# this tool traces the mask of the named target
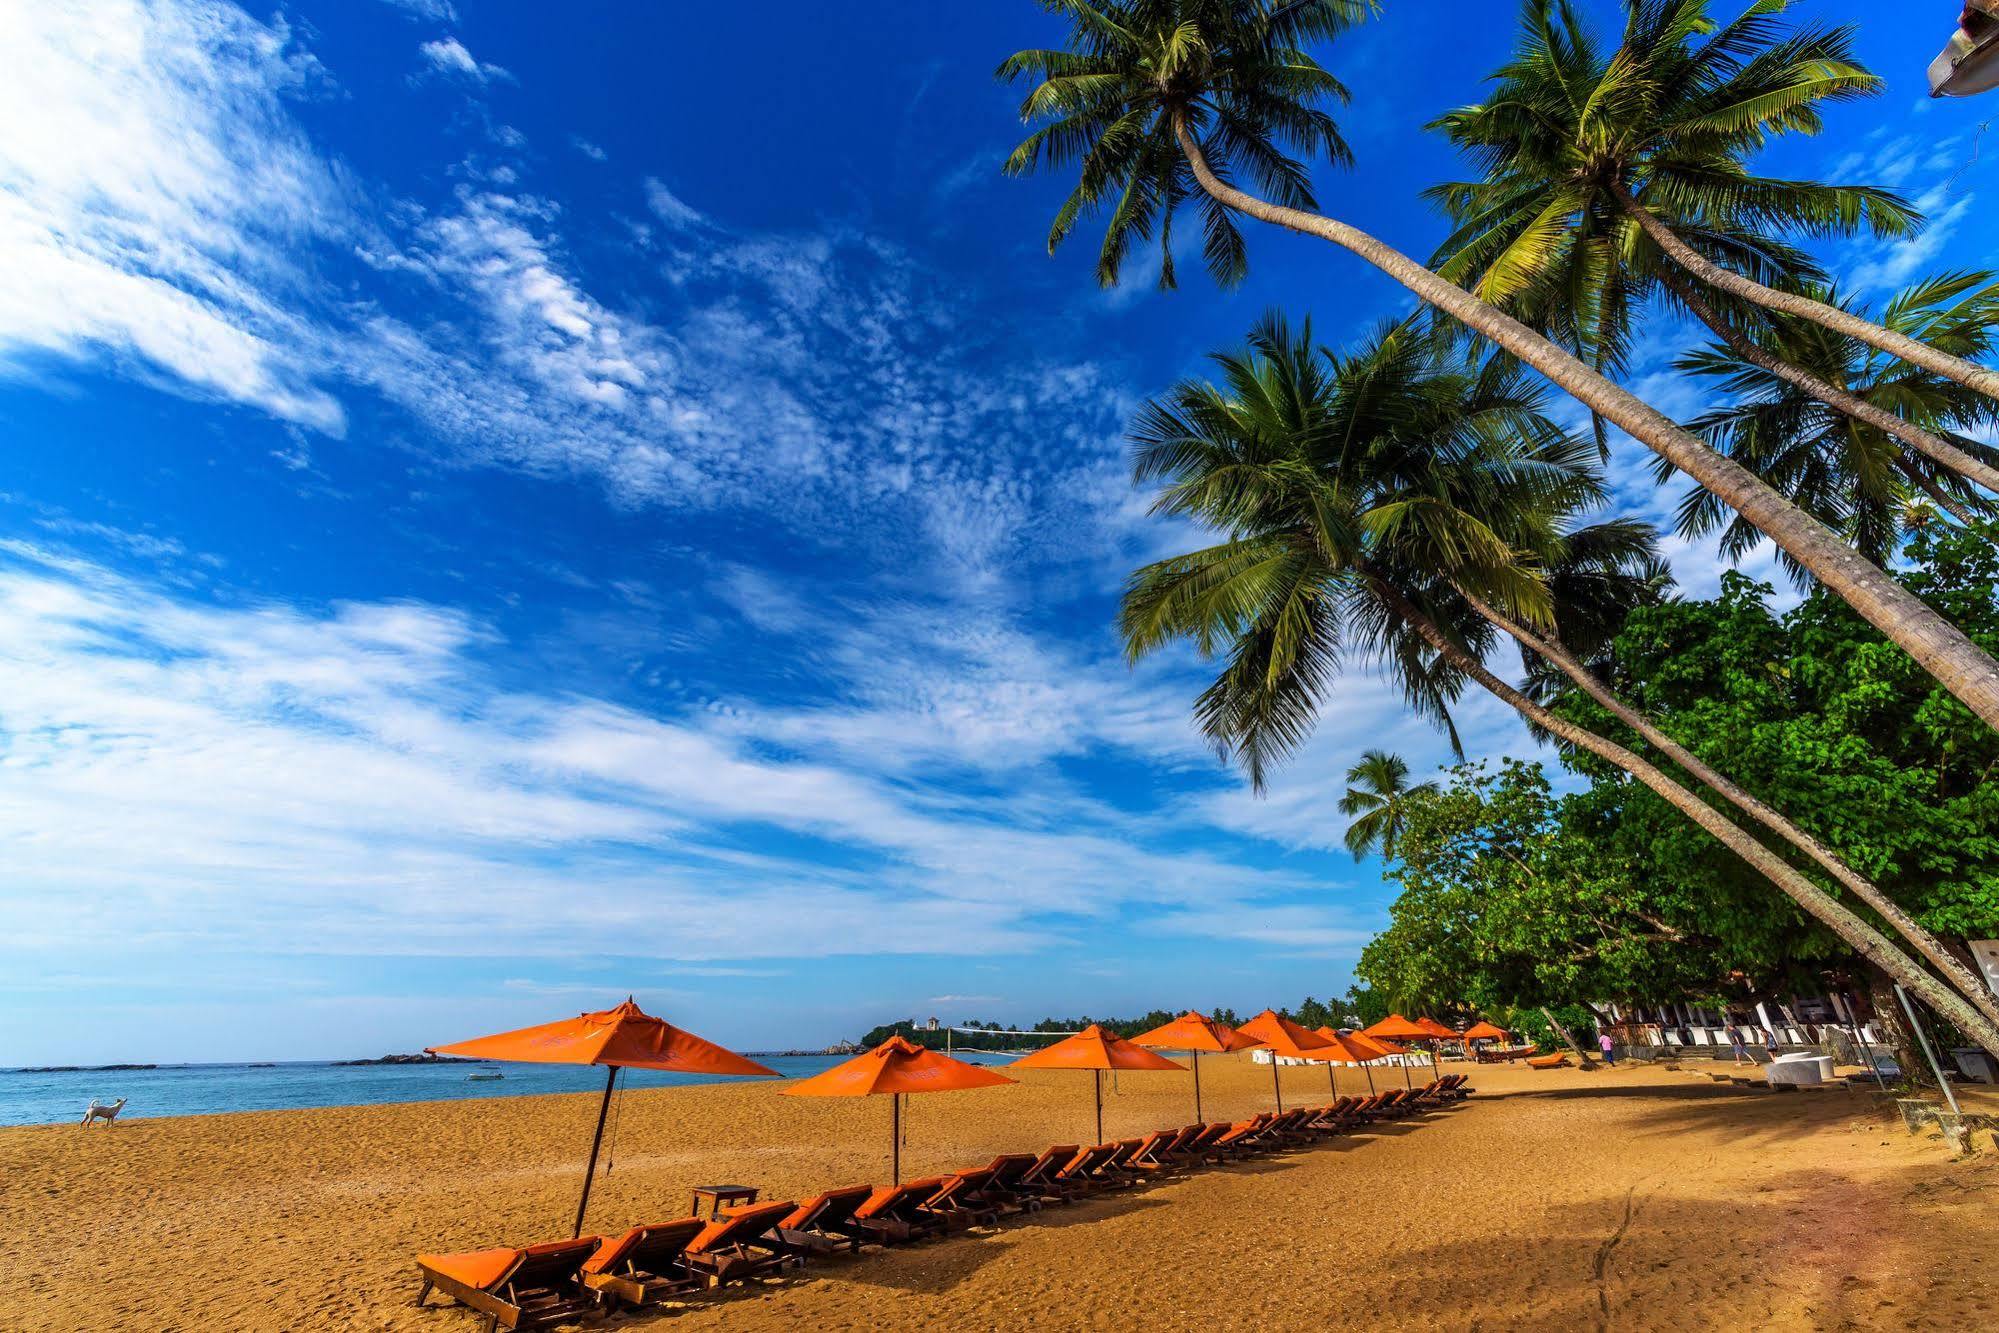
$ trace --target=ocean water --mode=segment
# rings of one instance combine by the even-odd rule
[[[127,1098],[119,1120],[241,1111],[428,1101],[602,1090],[606,1073],[601,1068],[523,1064],[460,1064],[337,1066],[324,1062],[288,1062],[266,1067],[242,1064],[173,1065],[150,1070],[35,1073],[0,1070],[0,1126],[77,1122],[93,1098],[106,1102]],[[638,1088],[761,1080],[628,1069],[620,1077],[620,1086]],[[759,1061],[788,1078],[805,1077],[831,1067],[846,1056],[763,1056]],[[969,1063],[1006,1063],[1013,1056],[957,1051]],[[502,1073],[500,1081],[468,1081],[468,1073]]]

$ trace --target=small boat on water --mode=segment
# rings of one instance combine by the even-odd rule
[[[467,1074],[466,1081],[494,1081],[504,1079],[504,1074],[497,1071]]]

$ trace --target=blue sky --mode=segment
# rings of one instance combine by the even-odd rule
[[[1055,35],[1032,3],[569,7],[417,0],[265,4],[89,2],[11,10],[0,63],[0,923],[0,1063],[300,1057],[400,1050],[637,996],[694,1030],[747,1047],[826,1042],[896,1016],[1002,1018],[1224,1004],[1245,1010],[1341,991],[1387,900],[1377,869],[1340,850],[1339,773],[1370,745],[1434,766],[1445,750],[1363,669],[1342,684],[1310,749],[1258,801],[1200,745],[1187,720],[1201,664],[1177,654],[1128,670],[1109,627],[1123,574],[1188,536],[1149,519],[1127,479],[1120,431],[1131,410],[1275,305],[1342,339],[1406,308],[1397,290],[1322,244],[1253,231],[1253,277],[1239,292],[1095,288],[1088,239],[1050,260],[1041,243],[1060,183],[1000,179],[1017,97],[989,78],[1001,56]],[[1776,170],[1844,172],[1918,195],[1937,222],[1916,244],[1846,246],[1839,271],[1870,292],[1991,250],[1973,207],[1999,152],[1973,153],[1977,126],[1999,103],[1927,104],[1920,71],[1948,31],[1948,4],[1918,22],[1854,1],[1804,12],[1868,18],[1862,48],[1891,91],[1772,156]],[[1476,91],[1511,39],[1510,10],[1438,33],[1432,7],[1402,3],[1326,56],[1358,93],[1344,122],[1361,162],[1321,191],[1347,218],[1421,255],[1441,232],[1416,193],[1455,169],[1422,122]],[[1689,415],[1701,399],[1662,370],[1686,332],[1653,327],[1636,378],[1667,409]],[[1528,751],[1510,714],[1468,698],[1459,721],[1474,752]],[[1626,447],[1615,458],[1622,506],[1658,517],[1676,500]],[[1672,543],[1687,588],[1713,587],[1713,552]]]

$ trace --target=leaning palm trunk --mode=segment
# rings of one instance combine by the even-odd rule
[[[1689,282],[1667,269],[1660,274],[1666,288],[1741,360],[1768,372],[1844,415],[1887,434],[1939,464],[1991,492],[1999,494],[1999,469],[1979,460],[1939,436],[1898,415],[1874,405],[1768,352],[1723,319]]]
[[[1959,524],[1968,526],[1977,520],[1978,516],[1964,503],[1946,492],[1929,477],[1909,463],[1905,457],[1897,457],[1894,461],[1895,466],[1911,484],[1933,502],[1952,516]]]
[[[1624,429],[1743,516],[1894,642],[1988,724],[1999,730],[1999,664],[1961,631],[1742,466],[1720,455],[1673,421],[1510,316],[1490,306],[1373,237],[1341,221],[1261,200],[1216,178],[1183,120],[1175,119],[1177,139],[1203,189],[1220,203],[1263,221],[1338,244],[1388,274],[1422,299],[1538,370],[1593,411]]]
[[[1459,594],[1483,618],[1562,671],[1564,675],[1675,764],[1816,862],[1834,879],[1882,917],[1938,969],[1942,976],[1995,1025],[1999,1025],[1999,1001],[1964,962],[1874,883],[1850,867],[1839,856],[1780,813],[1711,767],[1669,736],[1645,714],[1620,697],[1554,639],[1534,633],[1459,586]]]
[[[1589,1054],[1582,1049],[1566,1026],[1559,1020],[1548,1006],[1540,1006],[1540,1012],[1551,1028],[1578,1058],[1581,1069],[1590,1070],[1596,1068],[1596,1063]]]
[[[1557,716],[1494,675],[1477,659],[1456,644],[1392,585],[1370,570],[1371,584],[1392,612],[1452,666],[1549,733],[1616,766],[1638,780],[1736,854],[1866,960],[1885,971],[1987,1051],[1999,1059],[1999,1027],[1963,997],[1904,954],[1894,943],[1751,835],[1645,759],[1610,740]]]
[[[1623,210],[1670,259],[1702,281],[1768,309],[1803,318],[1966,386],[1989,397],[1999,399],[1999,372],[1943,351],[1837,307],[1800,295],[1773,289],[1716,264],[1695,251],[1664,222],[1642,206],[1620,181],[1609,186]]]

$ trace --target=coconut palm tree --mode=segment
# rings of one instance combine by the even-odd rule
[[[1311,210],[1309,172],[1292,152],[1322,152],[1340,161],[1345,149],[1324,103],[1341,100],[1345,91],[1299,44],[1341,32],[1364,13],[1359,0],[1043,0],[1069,24],[1064,49],[1020,51],[1001,65],[1001,78],[1034,82],[1021,108],[1024,120],[1041,123],[1007,160],[1009,173],[1074,166],[1079,178],[1050,231],[1057,245],[1085,213],[1108,212],[1098,278],[1114,282],[1134,240],[1160,239],[1163,265],[1170,263],[1170,219],[1190,196],[1181,161],[1202,193],[1221,207],[1207,233],[1208,268],[1225,282],[1240,275],[1245,260],[1230,214],[1239,213],[1343,247],[1395,279],[1429,305],[1537,369],[1596,414],[1626,431],[1737,511],[1911,656],[1991,726],[1999,727],[1999,663],[1950,623],[1760,479],[1548,339],[1363,231]],[[1255,196],[1232,183],[1240,174],[1272,197]]]
[[[1120,629],[1133,659],[1182,638],[1224,665],[1195,706],[1200,725],[1219,749],[1241,761],[1260,788],[1272,765],[1301,743],[1350,653],[1375,658],[1426,712],[1475,682],[1561,743],[1586,750],[1629,774],[1722,842],[1862,956],[1888,972],[1989,1048],[1999,1050],[1999,1025],[1923,968],[1861,917],[1649,760],[1538,705],[1484,666],[1496,632],[1519,621],[1556,621],[1536,552],[1558,549],[1571,516],[1602,496],[1592,451],[1551,424],[1517,366],[1498,357],[1482,366],[1430,367],[1405,329],[1348,358],[1318,357],[1309,339],[1270,319],[1252,335],[1249,351],[1215,357],[1220,383],[1189,382],[1143,409],[1133,427],[1138,480],[1163,483],[1154,510],[1196,520],[1227,535],[1215,545],[1150,564],[1131,575],[1121,612]]]
[[[1690,423],[1716,448],[1748,466],[1797,504],[1843,535],[1871,560],[1883,561],[1896,551],[1917,517],[1908,508],[1911,492],[1920,493],[1963,523],[1999,513],[1993,498],[1908,452],[1883,432],[1835,411],[1791,380],[1739,359],[1727,344],[1715,344],[1680,357],[1675,366],[1711,380],[1727,391],[1731,401]],[[1960,384],[1855,344],[1815,322],[1778,317],[1757,338],[1772,359],[1808,368],[1812,376],[1952,440],[1963,451],[1999,464],[1999,452],[1972,437],[1999,424],[1999,405]],[[1999,310],[1990,273],[1940,275],[1896,294],[1881,317],[1885,326],[1912,329],[1954,346],[1989,347]],[[1733,560],[1755,546],[1761,536],[1697,489],[1679,507],[1678,528],[1686,536],[1704,536],[1720,528],[1722,553]],[[1826,302],[1843,305],[1834,289],[1817,291]],[[1804,573],[1786,556],[1785,564],[1801,581]]]
[[[1342,814],[1354,817],[1344,835],[1345,844],[1357,861],[1373,851],[1392,859],[1411,799],[1437,792],[1435,782],[1408,783],[1409,767],[1401,757],[1381,750],[1368,750],[1346,773],[1347,790],[1338,807]]]
[[[1727,271],[1759,291],[1781,292],[1794,314],[1830,329],[1824,310],[1968,366],[1964,354],[1856,314],[1803,285],[1824,275],[1772,232],[1844,237],[1869,224],[1876,235],[1905,235],[1919,216],[1890,190],[1755,176],[1747,162],[1775,133],[1817,130],[1821,104],[1877,94],[1882,83],[1852,59],[1850,28],[1786,30],[1774,18],[1782,3],[1761,4],[1720,27],[1707,18],[1708,0],[1629,0],[1623,41],[1608,51],[1564,0],[1526,0],[1520,44],[1486,101],[1448,113],[1433,123],[1482,167],[1482,178],[1429,190],[1459,224],[1433,263],[1452,280],[1471,280],[1474,294],[1570,335],[1617,368],[1632,319],[1648,294],[1664,294],[1745,360],[1993,491],[1999,491],[1999,468],[1895,413],[1775,356],[1755,337],[1762,305],[1707,274]],[[1703,271],[1688,269],[1678,253],[1699,255]]]

